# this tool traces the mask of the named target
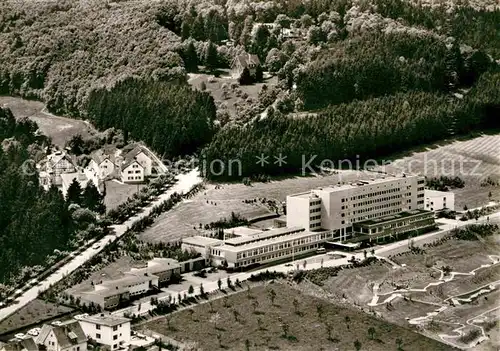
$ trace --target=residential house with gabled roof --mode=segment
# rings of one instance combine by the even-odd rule
[[[76,170],[76,161],[75,157],[61,151],[57,151],[54,153],[50,154],[36,165],[39,172],[40,178],[40,184],[47,190],[53,185],[59,186],[62,185],[62,181],[61,176],[63,174],[74,173]]]
[[[47,351],[83,351],[87,350],[87,338],[79,322],[75,320],[70,320],[57,326],[45,324],[36,339],[36,343],[44,346]]]
[[[94,174],[98,179],[103,180],[115,176],[119,168],[119,163],[120,159],[116,155],[116,149],[110,149],[106,150],[100,149],[91,153],[91,159],[86,169]]]
[[[239,78],[244,69],[248,68],[251,75],[255,75],[257,67],[261,65],[260,61],[257,55],[246,53],[242,53],[244,54],[237,55],[234,59],[231,64],[231,74],[233,78]]]
[[[149,177],[155,177],[166,172],[166,168],[156,156],[152,154],[149,150],[141,145],[137,145],[130,151],[123,156],[123,162],[121,165],[121,175],[122,181],[126,183],[137,182],[142,182]]]
[[[32,337],[26,337],[28,338],[18,339],[13,339],[4,344],[0,343],[0,351],[38,351],[39,349],[35,341]]]

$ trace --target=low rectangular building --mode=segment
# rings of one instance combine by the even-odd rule
[[[371,220],[355,223],[353,227],[357,240],[366,240],[381,239],[387,237],[397,236],[401,234],[409,233],[413,231],[417,232],[435,227],[434,214],[431,212],[423,210],[412,210],[414,211],[403,212],[393,215]]]
[[[188,237],[182,239],[181,249],[184,251],[200,253],[206,260],[210,260],[211,248],[217,246],[222,245],[223,241],[218,239],[204,236],[194,236]]]
[[[425,204],[425,209],[431,211],[440,211],[446,209],[453,211],[455,211],[455,198],[454,193],[427,189],[426,188],[424,192]]]

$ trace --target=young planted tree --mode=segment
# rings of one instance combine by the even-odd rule
[[[317,316],[318,314],[318,319],[322,319],[324,311],[324,306],[322,304],[318,303],[316,306]]]
[[[217,312],[212,315],[210,319],[210,324],[211,322],[214,326],[214,329],[217,330],[217,325],[221,318],[220,314]]]
[[[247,338],[245,341],[245,349],[246,351],[250,351],[250,342]]]
[[[376,332],[375,328],[374,327],[370,327],[369,329],[368,327],[368,334],[370,339],[373,340],[374,340]]]
[[[188,289],[188,294],[190,295],[194,293],[194,289],[192,285],[190,285]]]
[[[222,348],[222,335],[219,333],[217,333],[216,336],[219,344],[219,348]]]
[[[66,196],[66,199],[67,203],[72,203],[80,205],[82,204],[82,189],[77,179],[75,178],[72,182],[68,188]]]
[[[255,299],[252,301],[253,313],[256,314],[257,310],[257,309],[259,305],[258,301]]]
[[[276,293],[273,288],[268,291],[268,295],[271,301],[271,304],[274,305],[274,302],[276,297]]]
[[[190,316],[190,318],[193,322],[194,321],[193,316],[194,314],[194,310],[192,309],[188,309],[187,311]]]
[[[349,322],[350,324],[350,318],[349,316],[345,316],[345,322],[348,330],[350,327]]]
[[[220,291],[222,288],[222,282],[220,278],[219,278],[217,282],[218,288]]]
[[[300,306],[298,299],[294,298],[292,303],[293,303],[295,313],[298,315],[302,314],[301,313],[299,308]]]
[[[404,349],[402,348],[403,340],[401,338],[397,338],[395,341],[397,348],[398,351],[402,351]]]
[[[232,311],[234,318],[236,322],[239,322],[239,312],[235,309],[232,310]]]
[[[360,341],[357,338],[354,342],[354,346],[356,350],[357,351],[359,351],[360,350],[362,345]]]
[[[289,324],[287,323],[281,323],[281,326],[283,334],[282,336],[285,338],[288,338],[289,334],[288,335],[289,329]]]
[[[205,295],[205,293],[203,285],[204,284],[200,284],[200,295],[203,296]]]

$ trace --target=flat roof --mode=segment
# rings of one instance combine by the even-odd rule
[[[278,228],[265,231],[261,231],[258,233],[251,236],[233,238],[225,241],[225,245],[231,245],[236,246],[257,241],[263,240],[274,237],[279,236],[285,235],[292,232],[299,231],[304,231],[305,229],[301,227],[293,227],[289,228],[285,227],[283,228]]]
[[[348,182],[348,183],[316,188],[308,192],[304,192],[288,195],[291,197],[300,197],[302,198],[307,197],[311,198],[314,191],[332,192],[336,192],[351,189],[356,189],[368,185],[374,185],[388,183],[400,180],[417,178],[423,176],[415,175],[403,175],[399,176],[387,175],[385,177],[379,178],[361,179]]]
[[[263,229],[257,229],[241,226],[240,227],[230,228],[224,230],[225,233],[229,234],[233,234],[239,236],[250,236],[261,233]]]
[[[95,324],[108,326],[111,327],[121,324],[125,323],[130,322],[130,319],[122,317],[120,317],[108,314],[95,314],[97,315],[93,315],[85,317],[79,317],[78,320],[80,320],[91,323]]]
[[[275,244],[299,239],[313,235],[324,233],[329,231],[321,231],[315,232],[307,231],[303,230],[303,231],[292,234],[288,236],[271,237],[265,241],[260,241],[252,242],[248,244],[244,245],[236,246],[224,244],[224,245],[217,247],[223,250],[233,252],[245,251],[248,250],[258,248],[272,244]]]
[[[216,238],[214,238],[203,236],[190,236],[192,237],[187,237],[182,239],[182,243],[191,244],[206,245],[221,244],[224,242],[223,241]]]
[[[354,223],[354,225],[373,225],[378,224],[389,221],[401,219],[413,216],[424,214],[432,214],[432,212],[420,209],[416,209],[414,210],[408,211],[397,213],[399,214],[390,215],[383,217],[375,219],[371,219],[360,222]]]
[[[428,189],[425,189],[424,191],[424,195],[425,197],[442,196],[447,196],[454,195],[454,193],[453,192],[445,191],[440,191]]]
[[[137,268],[130,268],[132,269],[124,274],[138,274],[136,275],[147,273],[154,274],[181,267],[177,260],[169,258],[155,258],[147,262],[147,267]]]

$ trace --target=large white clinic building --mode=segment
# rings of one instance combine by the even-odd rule
[[[183,239],[182,249],[198,252],[214,265],[220,265],[236,269],[292,258],[314,252],[328,243],[341,243],[347,240],[358,241],[378,241],[410,233],[418,233],[435,227],[433,212],[424,210],[424,177],[403,175],[399,177],[387,176],[378,179],[364,180],[317,189],[302,193],[287,196],[286,207],[286,227],[261,230],[235,228],[231,230],[233,237],[222,240],[200,236],[196,236]]]
[[[389,176],[377,179],[363,180],[316,189],[306,192],[287,196],[286,206],[287,216],[287,227],[301,227],[307,230],[338,230],[341,240],[345,240],[351,236],[353,224],[397,214],[403,212],[424,209],[424,188],[425,178],[421,176],[414,176],[404,175],[399,177]]]

